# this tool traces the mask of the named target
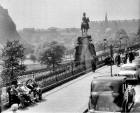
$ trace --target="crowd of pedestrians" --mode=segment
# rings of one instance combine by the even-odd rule
[[[118,52],[114,57],[114,63],[118,66],[120,66],[121,63],[126,64],[127,62],[132,63],[132,62],[135,58],[135,56],[134,52],[130,49],[129,50],[122,52]]]
[[[105,58],[105,64],[107,65],[111,65],[116,64],[119,68],[120,64],[125,64],[129,62],[129,63],[133,63],[132,62],[135,58],[135,52],[130,49],[123,52],[120,52],[120,51],[114,54],[113,57],[109,56]]]

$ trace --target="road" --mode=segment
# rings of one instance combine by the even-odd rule
[[[98,69],[97,69],[95,73],[91,72],[87,74],[65,84],[50,91],[43,94],[43,96],[44,100],[42,102],[38,103],[37,104],[33,106],[27,107],[28,108],[24,110],[20,110],[16,113],[81,113],[86,109],[87,109],[88,102],[90,90],[90,84],[93,78],[93,76],[110,76],[110,66],[105,66]],[[119,70],[119,68],[115,66],[113,66],[113,73],[117,73]],[[3,112],[4,113],[9,113],[11,112],[10,109]]]
[[[63,85],[56,88],[43,94],[43,101],[27,108],[23,110],[18,110],[18,112],[16,113],[81,113],[86,109],[87,109],[89,97],[90,89],[90,84],[94,76],[110,76],[110,66],[105,66],[98,69],[97,69],[95,73],[91,72],[84,75]],[[131,113],[140,113],[140,84],[136,85],[135,88],[136,94],[135,99],[135,103],[132,109],[131,108]],[[113,74],[118,73],[120,69],[119,67],[113,66]],[[10,109],[7,110],[2,112],[3,113],[11,113]]]

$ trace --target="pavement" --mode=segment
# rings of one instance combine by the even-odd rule
[[[104,66],[94,71],[96,72],[90,72],[76,79],[69,82],[54,89],[43,94],[43,101],[40,102],[30,106],[25,109],[21,109],[16,112],[18,113],[83,113],[83,111],[87,109],[88,105],[90,90],[90,86],[91,82],[95,76],[111,76],[110,74],[111,70],[110,66]],[[139,84],[135,86],[136,95],[135,98],[135,103],[132,109],[131,108],[131,113],[140,113],[140,82]],[[113,70],[113,74],[115,74],[119,72],[120,69],[121,68],[114,65],[112,68]],[[4,113],[12,113],[11,109],[8,109],[8,110],[1,112]]]
[[[90,86],[91,82],[95,76],[110,76],[111,68],[110,66],[104,66],[94,71],[96,72],[90,72],[78,78],[60,86],[54,89],[43,94],[43,101],[40,102],[30,106],[25,109],[21,109],[16,112],[17,113],[82,113],[86,108],[87,110],[88,105],[90,90]],[[131,113],[136,113],[134,112],[140,113],[140,85],[136,85],[135,88],[136,92],[135,101],[134,107],[132,108]],[[113,69],[112,73],[115,74],[119,72],[120,69],[121,68],[114,65],[112,68]],[[2,112],[3,113],[12,113],[11,109],[9,109]]]
[[[110,73],[110,66],[104,66],[98,69],[94,72],[90,72],[76,79],[69,82],[54,89],[43,94],[43,101],[40,102],[35,104],[35,105],[30,106],[25,109],[18,110],[17,113],[81,113],[86,109],[87,109],[89,97],[90,91],[90,86],[91,82],[95,76],[111,76]],[[119,67],[115,66],[112,67],[113,71],[113,74],[118,73],[119,69]],[[11,109],[8,109],[8,110],[1,112],[4,113],[11,113]]]

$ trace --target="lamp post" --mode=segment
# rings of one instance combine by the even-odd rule
[[[104,39],[104,53],[105,51],[105,47],[107,40],[108,39]]]
[[[121,49],[121,42],[122,38],[120,36],[120,51]]]
[[[113,45],[111,43],[110,47],[110,51],[111,61],[111,67],[110,65],[111,69],[110,67],[111,71],[111,78],[113,76],[112,73],[112,65],[113,53]]]
[[[128,43],[127,45],[128,41],[126,37],[126,49],[128,45]]]

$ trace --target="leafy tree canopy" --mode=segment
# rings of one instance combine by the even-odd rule
[[[122,38],[128,38],[127,32],[123,29],[119,29],[117,32],[117,37]]]
[[[62,45],[58,44],[58,42],[54,41],[52,42],[48,45],[48,49],[45,50],[40,56],[40,60],[41,64],[44,64],[51,67],[54,67],[60,64],[62,60],[62,58],[65,52],[66,48]]]
[[[140,36],[140,24],[139,27],[137,34],[138,35]]]
[[[37,60],[36,56],[33,54],[31,54],[30,59],[34,62]]]
[[[23,75],[21,74],[25,71],[25,67],[22,62],[23,61],[25,57],[24,54],[24,50],[25,50],[22,44],[21,45],[19,41],[7,41],[7,42],[3,50],[2,51],[2,59],[4,63],[3,65],[2,78],[4,83],[13,83],[11,82],[16,81],[18,76]]]

